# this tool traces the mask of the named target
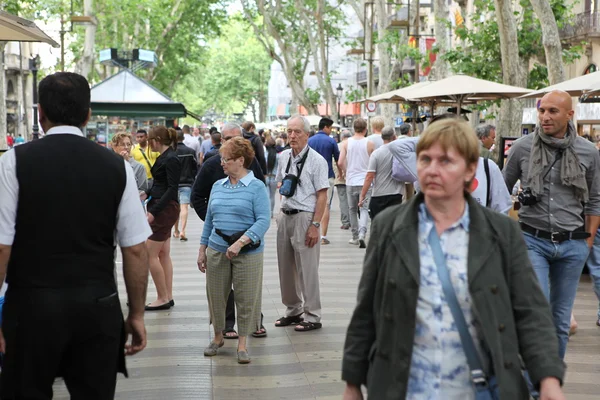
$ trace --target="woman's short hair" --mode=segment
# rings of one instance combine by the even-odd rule
[[[172,147],[174,150],[177,149],[177,131],[172,128],[168,128],[162,125],[158,125],[153,127],[150,131],[148,137],[150,139],[156,140],[158,142],[164,145]]]
[[[470,124],[462,120],[450,118],[436,121],[430,124],[421,136],[417,144],[417,156],[423,151],[429,149],[437,143],[441,146],[444,151],[448,151],[450,148],[454,148],[465,160],[467,165],[478,163],[479,155],[479,141],[473,129]]]
[[[112,137],[111,142],[112,146],[117,146],[126,138],[128,138],[133,145],[132,136],[130,133],[126,132],[118,132]]]
[[[221,147],[219,151],[222,156],[226,151],[230,157],[230,158],[235,159],[242,157],[245,159],[243,164],[245,168],[249,168],[252,162],[255,157],[255,153],[252,145],[249,140],[245,139],[242,137],[234,137],[227,141]]]

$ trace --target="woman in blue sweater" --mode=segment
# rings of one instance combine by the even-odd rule
[[[249,141],[241,137],[229,139],[220,149],[221,163],[228,178],[219,180],[214,184],[211,192],[199,251],[198,264],[200,271],[207,273],[207,292],[210,314],[216,336],[204,352],[204,356],[215,356],[219,348],[224,345],[223,331],[225,327],[227,301],[232,285],[235,293],[239,339],[238,346],[238,362],[243,365],[250,362],[246,344],[248,335],[260,330],[263,266],[264,236],[270,225],[270,203],[268,194],[264,183],[254,177],[253,173],[247,169],[254,158],[254,151]]]

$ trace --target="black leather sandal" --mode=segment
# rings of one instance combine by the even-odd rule
[[[305,322],[301,322],[295,327],[295,331],[302,332],[304,332],[318,329],[322,328],[322,324],[317,322],[303,321]]]
[[[304,319],[300,316],[303,314],[298,314],[300,315],[279,318],[275,323],[276,328],[277,327],[283,327],[288,326],[293,324],[297,324],[301,323]]]

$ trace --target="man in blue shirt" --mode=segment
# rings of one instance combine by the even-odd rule
[[[332,163],[333,158],[337,163],[339,159],[339,149],[335,140],[330,135],[332,130],[333,120],[325,117],[319,121],[319,131],[308,140],[308,145],[322,156],[327,161],[328,167],[328,175],[330,186],[327,195],[328,206],[326,208],[321,223],[322,233],[321,242],[322,246],[331,243],[327,238],[327,234],[330,215],[330,210],[333,194],[335,174],[334,173]]]

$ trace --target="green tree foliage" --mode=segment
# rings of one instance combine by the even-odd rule
[[[185,76],[197,72],[196,66],[204,59],[207,51],[206,44],[211,38],[219,35],[220,27],[226,18],[226,0],[101,0],[94,3],[98,25],[95,44],[96,54],[100,49],[113,48],[124,50],[139,48],[155,51],[158,58],[158,67],[151,70],[142,70],[137,73],[163,92],[171,94],[176,83]],[[72,31],[70,49],[76,62],[81,53],[84,35],[84,27],[75,25]],[[97,64],[90,79],[95,84],[115,72],[114,69]],[[81,14],[81,0],[74,0],[74,15]],[[62,0],[50,0],[62,3]]]
[[[254,119],[258,121],[261,117],[257,111],[258,104],[264,104],[263,111],[266,107],[266,96],[270,72],[271,58],[264,48],[255,37],[251,27],[239,15],[228,21],[222,28],[221,36],[208,42],[209,49],[201,62],[191,63],[189,67],[194,71],[178,81],[175,87],[174,96],[177,100],[184,102],[192,111],[201,115],[210,110],[217,113],[231,114],[244,112],[249,108],[255,114]]]
[[[493,0],[475,0],[475,13],[469,17],[473,22],[473,28],[469,30],[464,26],[457,27],[454,31],[460,43],[446,53],[445,58],[456,73],[463,73],[491,81],[502,82],[502,73],[497,20],[494,16],[495,9]],[[519,54],[521,59],[513,62],[522,62],[528,65],[532,59],[534,63],[533,68],[529,68],[527,84],[529,88],[541,88],[549,85],[547,69],[545,65],[544,48],[542,44],[542,35],[539,23],[528,0],[520,0],[520,10],[515,12],[518,25]],[[569,21],[571,8],[565,4],[564,0],[551,0],[551,6],[560,26]],[[563,51],[563,61],[567,64],[571,63],[580,57],[581,51],[581,46],[575,46]]]

